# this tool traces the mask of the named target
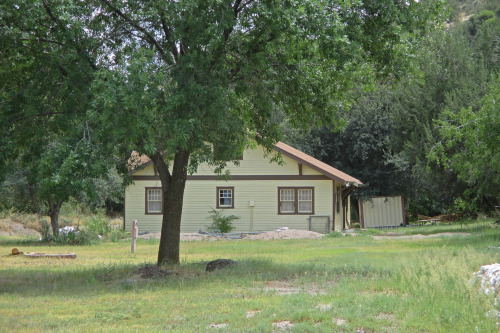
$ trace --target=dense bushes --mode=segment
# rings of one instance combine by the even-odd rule
[[[112,226],[108,218],[101,214],[98,214],[88,219],[85,222],[83,226],[73,227],[67,227],[60,229],[58,235],[52,235],[50,224],[45,220],[40,220],[40,230],[42,237],[42,241],[60,244],[81,245],[97,243],[98,242],[108,240],[115,242],[128,237],[128,233],[118,226]]]

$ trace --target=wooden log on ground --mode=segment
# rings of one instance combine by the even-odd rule
[[[55,254],[35,253],[24,253],[24,256],[34,258],[68,258],[75,259],[76,257],[76,253],[59,254]]]

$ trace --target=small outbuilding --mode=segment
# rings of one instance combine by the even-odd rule
[[[227,165],[232,177],[228,180],[221,180],[207,164],[200,165],[196,174],[188,176],[185,190],[181,226],[181,232],[196,232],[207,229],[211,222],[208,218],[210,209],[222,210],[225,215],[235,215],[241,218],[233,221],[234,232],[268,231],[283,227],[327,233],[331,231],[341,231],[350,224],[349,197],[352,190],[361,185],[361,181],[284,143],[280,142],[274,146],[275,154],[281,153],[284,164],[271,163],[263,148],[259,146],[244,152],[239,166]],[[141,167],[131,171],[133,183],[125,189],[125,214],[124,223],[127,230],[131,230],[132,220],[139,220],[140,231],[161,232],[162,217],[162,194],[161,183],[151,161],[146,161]]]
[[[396,227],[406,224],[405,217],[405,208],[403,196],[380,196],[378,197],[373,197],[367,200],[359,200],[360,223],[362,228],[373,228]]]

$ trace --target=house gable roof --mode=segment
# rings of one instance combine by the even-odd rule
[[[275,150],[276,150],[282,154],[291,158],[298,162],[303,164],[320,173],[327,177],[340,182],[345,183],[349,182],[356,186],[363,185],[361,181],[331,166],[316,159],[311,156],[300,151],[282,142],[278,142],[275,146]]]
[[[281,154],[290,158],[301,164],[305,165],[327,177],[343,184],[350,183],[356,186],[362,185],[361,181],[331,166],[316,159],[311,156],[300,151],[282,142],[278,142],[275,146],[274,149]],[[131,175],[151,165],[152,161],[145,155],[140,155],[134,151],[131,156],[129,163],[131,170],[129,173]]]
[[[153,164],[153,161],[146,155],[142,155],[138,152],[133,150],[127,164],[129,170],[128,174],[131,175],[139,171],[144,169],[149,166]]]

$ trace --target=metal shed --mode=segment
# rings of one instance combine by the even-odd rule
[[[375,228],[401,226],[401,224],[405,224],[405,210],[403,196],[384,196],[382,197],[373,197],[364,201],[359,201],[360,220],[362,228]]]

